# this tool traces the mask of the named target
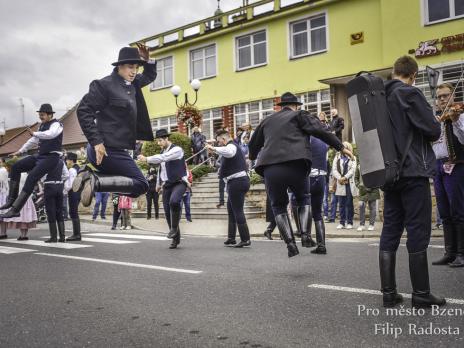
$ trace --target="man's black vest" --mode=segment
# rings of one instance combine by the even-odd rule
[[[226,145],[233,144],[236,148],[236,153],[233,157],[229,158],[222,156],[221,165],[219,172],[219,178],[222,179],[239,172],[243,171],[247,171],[247,166],[245,157],[243,153],[239,147],[232,140]]]
[[[79,173],[80,167],[76,162],[75,164],[71,167],[75,169],[77,173]]]
[[[453,126],[451,120],[444,121],[444,123],[446,142],[447,147],[449,156],[449,160],[454,163],[464,163],[464,145],[460,143],[458,139],[455,135],[453,131]]]
[[[64,164],[62,160],[59,160],[58,164],[48,173],[46,178],[45,181],[45,182],[52,181],[58,182],[62,182],[62,178],[63,166]]]
[[[312,154],[312,164],[311,168],[314,169],[322,170],[327,172],[327,159],[328,145],[321,140],[315,137],[311,136],[310,141],[311,150]]]
[[[181,159],[165,162],[166,172],[168,179],[167,183],[175,183],[181,181],[184,176],[187,176],[186,166],[184,158],[182,157]],[[169,149],[166,152],[176,147],[179,147],[176,145],[171,145]]]
[[[57,152],[61,152],[62,150],[62,146],[63,132],[61,132],[58,136],[52,139],[40,139],[39,141],[38,148],[38,152],[40,155],[45,154],[56,151]],[[59,121],[55,119],[52,119],[51,121],[44,123],[41,124],[38,130],[39,131],[41,132],[49,130],[51,125],[57,122],[59,123]]]

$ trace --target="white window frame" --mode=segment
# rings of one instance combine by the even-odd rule
[[[201,80],[216,77],[218,73],[218,55],[217,44],[215,43],[210,43],[210,44],[199,46],[201,47],[196,47],[189,50],[189,58],[188,62],[189,72],[189,81],[196,79]],[[203,71],[204,75],[201,77],[194,77],[193,74],[193,53],[198,50],[202,50],[203,52]],[[214,45],[215,51],[214,57],[215,67],[215,74],[213,75],[205,75],[206,73],[206,58],[209,58],[214,56],[210,56],[206,57],[206,49],[213,47]]]
[[[464,14],[456,16],[455,11],[455,0],[448,0],[449,1],[450,11],[450,17],[434,21],[429,21],[429,11],[428,0],[422,0],[423,11],[424,15],[424,25],[431,25],[444,22],[453,20],[461,18],[464,18]],[[446,1],[447,0],[444,0],[441,1]]]
[[[273,100],[273,98],[265,98],[265,99],[257,101],[253,101],[251,102],[238,104],[234,105],[233,112],[234,130],[234,134],[237,134],[237,128],[242,125],[237,125],[237,116],[245,116],[245,123],[250,123],[250,113],[254,113],[259,112],[259,122],[261,122],[264,118],[264,113],[269,111],[274,112],[274,102],[272,105],[272,109],[264,109],[263,106],[263,101],[266,100]],[[259,103],[259,107],[258,111],[251,111],[250,112],[249,107],[251,103],[255,103],[257,102]],[[236,113],[236,107],[239,105],[245,105],[245,112],[243,113]]]
[[[328,15],[326,11],[308,15],[307,16],[297,19],[288,22],[289,38],[289,56],[291,60],[327,52],[329,49],[329,28]],[[294,49],[293,36],[294,38],[293,25],[307,21],[307,31],[306,29],[307,36],[308,52],[303,54],[298,55],[294,55]],[[311,51],[311,30],[319,29],[321,28],[325,28],[325,41],[326,45],[325,49],[316,51]],[[325,17],[325,26],[318,27],[314,29],[310,27],[310,20],[323,16]],[[297,33],[298,34],[302,33],[305,31]]]
[[[299,97],[302,104],[301,108],[307,110],[306,107],[309,106],[317,106],[317,117],[322,110],[322,104],[329,104],[329,109],[333,108],[332,107],[331,99],[330,94],[330,89],[322,89],[324,90],[310,91],[306,92],[300,95],[298,95],[298,99]],[[317,100],[313,102],[306,102],[305,99],[305,95],[311,93],[317,93]],[[324,92],[328,92],[329,94],[329,99],[322,99],[322,93]],[[327,115],[328,117],[331,115]]]
[[[178,125],[176,115],[171,115],[167,116],[159,117],[151,119],[151,124],[153,133],[154,132],[162,128],[167,128],[168,132],[172,132],[171,131],[173,127],[177,128],[177,132],[178,130]],[[161,127],[160,122],[162,120],[164,120],[167,119],[167,125]],[[175,118],[175,123],[171,123],[171,118]]]
[[[221,120],[222,124],[224,122],[223,117],[223,109],[221,108],[211,108],[213,109],[209,109],[201,111],[203,117],[202,118],[202,124],[200,128],[201,128],[202,134],[204,134],[208,141],[209,140],[215,139],[214,126],[214,120]],[[203,126],[205,122],[209,122],[209,134],[205,134],[204,131]],[[220,116],[214,116],[214,111],[217,111],[215,110],[220,110]],[[205,120],[205,115],[209,115],[209,119]]]
[[[174,86],[174,75],[175,77],[174,70],[174,56],[170,55],[172,56],[167,56],[155,59],[157,60],[157,71],[158,69],[159,63],[163,61],[163,67],[161,71],[157,76],[157,80],[160,76],[158,75],[162,75],[163,82],[161,86],[157,87],[155,87],[155,82],[156,80],[152,82],[151,87],[152,91],[164,89],[170,87]],[[168,85],[165,84],[164,77],[164,70],[166,67],[164,63],[165,60],[169,59],[170,57],[172,60],[172,64],[170,67],[172,70],[172,83]]]
[[[268,38],[268,33],[267,29],[261,29],[248,33],[239,35],[234,38],[235,46],[235,63],[236,71],[242,71],[258,67],[265,66],[268,64],[269,54],[268,47],[269,49]],[[264,32],[266,37],[264,41],[258,43],[256,44],[261,44],[264,42],[265,45],[266,59],[264,63],[256,64],[253,62],[255,61],[254,56],[254,35],[258,34]],[[249,66],[240,68],[239,63],[240,63],[239,58],[239,50],[245,47],[251,47],[251,65]],[[238,40],[246,37],[250,37],[250,45],[248,46],[239,47]]]

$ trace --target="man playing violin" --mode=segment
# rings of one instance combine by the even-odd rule
[[[438,209],[443,222],[445,253],[442,258],[432,263],[434,265],[448,265],[452,267],[464,267],[464,145],[464,112],[461,105],[454,103],[454,95],[455,89],[451,83],[445,83],[437,86],[437,98],[436,102],[438,113],[437,118],[441,123],[441,135],[439,140],[432,145],[437,158],[437,170],[434,179],[435,192]]]

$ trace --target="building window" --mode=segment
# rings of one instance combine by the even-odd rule
[[[305,93],[299,96],[301,102],[303,103],[302,108],[311,113],[317,115],[321,112],[325,112],[329,117],[331,108],[330,101],[330,89],[315,91]]]
[[[249,35],[238,37],[236,40],[236,44],[237,70],[241,70],[254,67],[261,66],[267,64],[267,52],[266,31],[261,31]]]
[[[203,135],[205,135],[206,139],[209,140],[214,139],[216,132],[223,128],[223,112],[222,108],[217,108],[213,109],[207,110],[202,111],[202,120],[201,131]]]
[[[326,14],[308,18],[300,21],[294,22],[290,24],[291,40],[291,58],[296,58],[322,52],[327,51],[327,37]]]
[[[190,80],[212,77],[216,76],[216,45],[214,44],[209,46],[194,50],[190,51]]]
[[[168,130],[168,132],[177,132],[178,130],[178,126],[176,118],[176,116],[169,116],[165,117],[155,118],[151,120],[152,130],[155,131],[163,128]]]
[[[173,56],[157,60],[157,76],[155,80],[152,85],[152,89],[159,89],[169,87],[173,85]]]
[[[240,104],[234,106],[234,133],[237,134],[237,129],[244,123],[250,123],[253,129],[258,126],[263,119],[268,116],[274,112],[274,106],[273,99],[267,99],[265,100],[257,101],[248,103]]]
[[[464,17],[464,0],[425,0],[425,10],[426,24],[445,21],[454,19]]]

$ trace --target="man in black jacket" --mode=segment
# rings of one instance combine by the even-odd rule
[[[81,201],[84,206],[90,206],[94,192],[117,192],[132,197],[137,197],[148,191],[148,183],[127,150],[135,148],[136,140],[154,140],[147,109],[141,88],[148,85],[156,79],[156,62],[148,61],[149,56],[148,47],[139,44],[137,48],[125,47],[120,50],[118,62],[112,63],[115,67],[112,74],[100,80],[96,80],[91,83],[88,94],[84,96],[77,109],[77,116],[81,127],[89,143],[87,150],[87,156],[89,161],[98,172],[88,170],[81,173],[74,181],[73,190],[77,192],[82,190]],[[136,73],[141,65],[144,69],[142,74]]]
[[[430,143],[436,141],[440,135],[440,126],[433,114],[432,109],[419,89],[412,86],[415,80],[418,69],[417,64],[414,59],[408,56],[403,56],[396,61],[393,68],[393,79],[385,84],[387,104],[394,129],[394,142],[401,157],[407,146],[407,138],[412,132],[412,142],[407,154],[400,177],[393,187],[385,191],[384,212],[384,223],[380,240],[379,261],[384,307],[391,307],[402,301],[402,297],[397,293],[395,275],[396,252],[405,227],[407,231],[407,247],[409,254],[409,262],[410,276],[413,290],[412,297],[412,305],[419,307],[445,304],[445,299],[434,296],[430,292],[427,257],[427,248],[430,240],[431,230],[431,196],[429,180],[435,174],[436,160]]]
[[[334,108],[335,109],[331,109],[331,115],[332,119],[330,123],[330,128],[333,134],[335,134],[340,141],[342,141],[342,132],[344,128],[344,119],[338,115],[338,110]]]
[[[295,241],[289,217],[287,212],[288,198],[287,189],[291,189],[295,196],[298,212],[298,220],[302,235],[302,245],[306,246],[309,242],[309,235],[308,222],[310,218],[309,193],[309,182],[308,177],[311,167],[311,150],[308,135],[318,137],[329,145],[351,157],[351,152],[344,148],[340,140],[334,135],[327,131],[317,117],[312,117],[308,112],[297,109],[301,104],[292,93],[288,92],[282,95],[279,105],[283,109],[264,119],[256,129],[249,144],[249,156],[250,160],[258,159],[255,168],[256,172],[264,177],[267,193],[269,197],[279,231],[288,248],[288,256],[292,257],[299,254]]]

